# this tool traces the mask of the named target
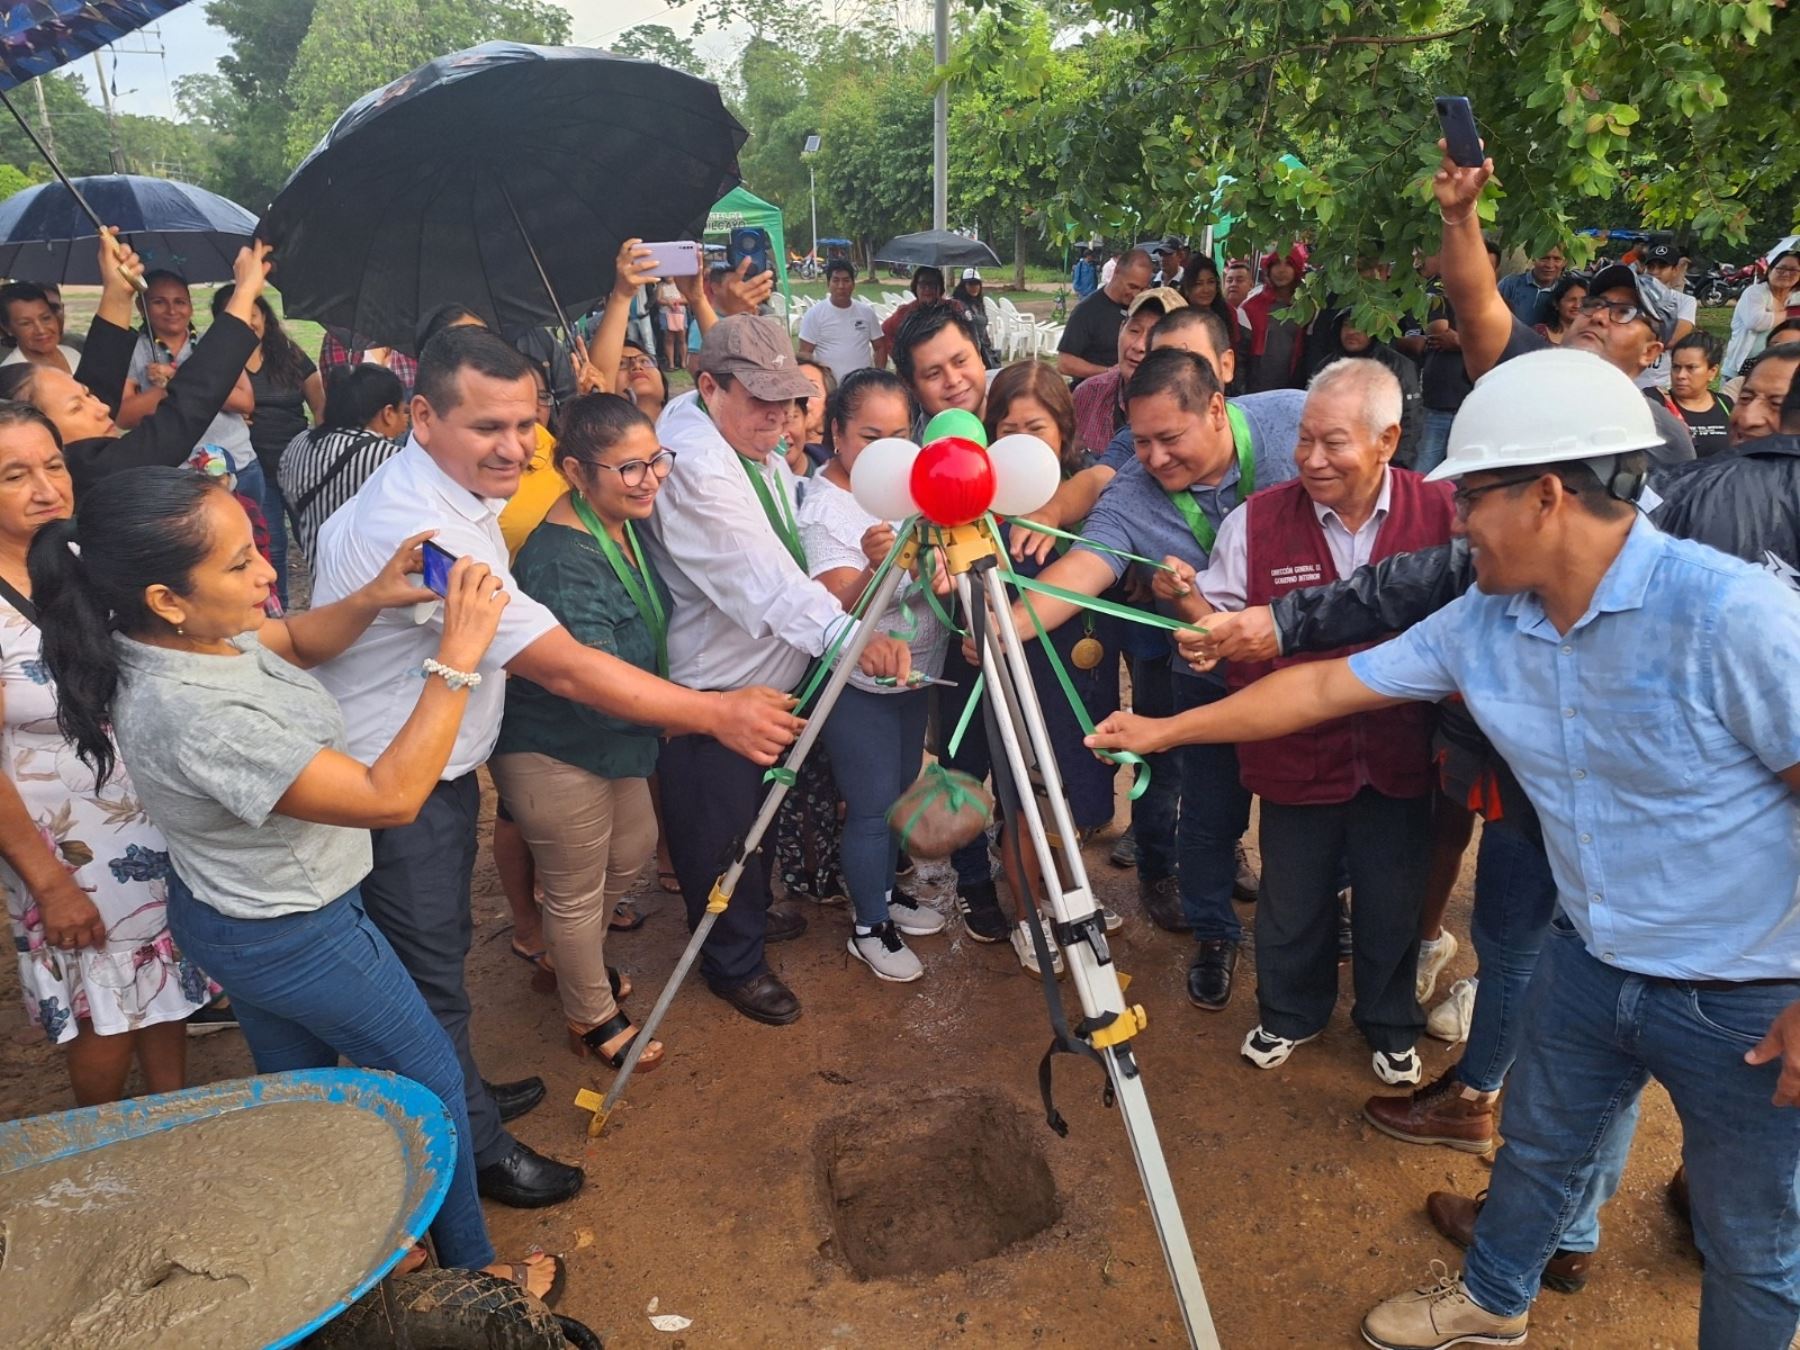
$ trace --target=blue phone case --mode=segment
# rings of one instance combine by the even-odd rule
[[[450,574],[455,561],[454,555],[427,540],[423,547],[423,574],[425,586],[441,597],[447,596]]]

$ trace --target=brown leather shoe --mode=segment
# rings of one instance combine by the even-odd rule
[[[1485,1190],[1472,1199],[1452,1192],[1434,1191],[1428,1195],[1426,1203],[1427,1214],[1435,1230],[1464,1250],[1472,1240],[1476,1219],[1488,1196]],[[1568,1251],[1559,1247],[1546,1265],[1542,1278],[1542,1285],[1559,1293],[1574,1294],[1583,1289],[1588,1281],[1593,1253]]]
[[[1383,1133],[1405,1142],[1427,1145],[1436,1144],[1471,1153],[1485,1153],[1492,1147],[1495,1121],[1494,1106],[1499,1093],[1480,1093],[1459,1083],[1453,1068],[1406,1096],[1374,1096],[1365,1102],[1362,1113],[1368,1122]]]

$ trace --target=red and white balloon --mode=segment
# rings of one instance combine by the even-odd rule
[[[1060,483],[1060,467],[1054,450],[1040,437],[1017,433],[1000,439],[988,448],[960,436],[943,436],[921,447],[899,438],[884,438],[862,448],[851,471],[852,493],[865,510],[885,520],[902,520],[917,513],[935,525],[950,527],[971,523],[990,510],[1009,516],[1028,513],[1046,504]]]

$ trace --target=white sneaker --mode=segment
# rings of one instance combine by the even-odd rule
[[[1317,1034],[1296,1039],[1285,1038],[1269,1033],[1259,1024],[1248,1034],[1240,1049],[1241,1056],[1261,1069],[1272,1069],[1284,1063],[1298,1046],[1315,1039]]]
[[[1422,1080],[1422,1065],[1415,1048],[1409,1048],[1400,1052],[1376,1051],[1373,1056],[1372,1067],[1377,1078],[1385,1084],[1392,1086],[1421,1084]]]
[[[1434,992],[1437,980],[1459,950],[1458,940],[1451,931],[1444,929],[1438,939],[1422,939],[1419,949],[1416,977],[1416,999],[1422,1004],[1427,1003]]]
[[[878,978],[892,982],[911,982],[921,978],[924,972],[920,961],[904,944],[894,924],[890,922],[879,926],[864,936],[853,931],[848,946],[850,953],[870,968]]]
[[[1124,923],[1123,917],[1106,906],[1098,906],[1103,922],[1104,930],[1109,933],[1115,932],[1122,928]]]
[[[1041,976],[1041,970],[1027,921],[1021,921],[1013,927],[1011,939],[1014,950],[1024,969],[1034,976]],[[1062,976],[1065,968],[1062,954],[1046,923],[1045,928],[1045,938],[1052,956],[1054,974],[1058,977]]]
[[[890,921],[903,934],[910,936],[934,936],[944,931],[948,922],[940,912],[928,905],[922,904],[906,891],[897,888],[888,895],[887,908]]]
[[[1474,977],[1457,979],[1450,987],[1448,997],[1429,1013],[1427,1024],[1428,1035],[1454,1045],[1466,1041],[1470,1030],[1478,983]]]

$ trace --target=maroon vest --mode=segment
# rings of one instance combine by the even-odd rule
[[[1434,788],[1430,743],[1434,712],[1430,704],[1410,703],[1400,707],[1338,719],[1280,739],[1236,746],[1244,787],[1270,801],[1285,805],[1322,805],[1348,802],[1365,786],[1399,799],[1424,795]],[[1246,606],[1264,605],[1286,592],[1335,580],[1337,576],[1323,528],[1299,479],[1261,490],[1248,499]],[[1448,542],[1454,513],[1449,483],[1429,483],[1408,469],[1390,468],[1390,511],[1379,530],[1370,561]],[[1377,644],[1367,643],[1330,651],[1282,657],[1266,663],[1230,663],[1227,682],[1236,689],[1284,666],[1339,658]]]

